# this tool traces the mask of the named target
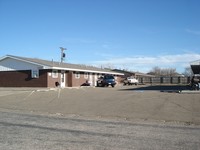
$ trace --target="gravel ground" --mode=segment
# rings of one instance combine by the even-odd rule
[[[114,150],[131,149],[165,150],[182,149],[189,150],[191,149],[196,150],[200,149],[200,106],[199,91],[186,91],[186,86],[173,86],[165,85],[143,86],[119,86],[115,88],[96,88],[90,87],[57,89],[37,88],[0,88],[0,149],[5,150],[59,150]],[[182,89],[184,92],[179,93]]]
[[[104,121],[101,119],[87,119],[72,117],[66,117],[42,115],[29,114],[25,114],[13,112],[0,112],[0,149],[3,150],[134,150],[172,150],[176,149],[193,150],[200,150],[200,126],[169,123],[159,122],[150,123],[146,121],[137,121],[133,122],[125,121]]]
[[[183,122],[189,124],[200,124],[200,93],[190,93],[190,92],[182,94],[177,91],[182,90],[186,87],[182,86],[171,86],[167,85],[159,86],[156,85],[152,86],[141,86],[119,86],[115,88],[108,87],[108,88],[79,87],[77,88],[53,89],[39,88],[41,89],[33,88],[0,88],[0,109],[6,109],[11,111],[32,112],[43,114],[53,114],[69,116],[81,116],[91,118],[102,118],[128,120],[128,121],[140,119],[143,120],[155,120],[169,122]]]

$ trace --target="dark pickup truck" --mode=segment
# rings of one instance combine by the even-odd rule
[[[107,75],[100,77],[97,82],[97,86],[100,87],[105,87],[111,85],[113,88],[116,84],[116,82],[114,76],[110,75]]]

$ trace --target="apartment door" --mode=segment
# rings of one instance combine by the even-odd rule
[[[65,84],[66,80],[65,82],[65,72],[62,72],[61,70],[61,78],[59,79],[61,79],[60,83],[62,83],[60,85],[62,88],[65,87],[66,82]]]
[[[93,76],[90,72],[89,77],[89,82],[92,87],[93,85],[93,78],[92,80]]]
[[[97,82],[98,78],[97,79],[97,74],[95,74],[93,80],[94,78],[94,86],[97,86]]]

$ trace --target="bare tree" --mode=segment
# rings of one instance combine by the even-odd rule
[[[184,76],[189,76],[187,77],[192,76],[194,75],[192,70],[191,67],[186,67],[184,72],[183,73]]]
[[[151,68],[153,69],[147,74],[158,76],[161,74],[161,67],[160,69],[157,65],[156,67]]]
[[[177,73],[175,68],[162,68],[155,66],[157,67],[153,67],[152,69],[148,74],[154,75],[157,76],[175,76]]]
[[[115,68],[114,64],[110,63],[105,64],[101,65],[101,68],[112,69],[113,69]]]

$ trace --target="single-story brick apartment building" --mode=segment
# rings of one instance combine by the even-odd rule
[[[93,86],[96,86],[96,82],[99,76],[107,74],[114,75],[117,81],[120,81],[123,74],[121,73],[95,67],[90,66],[73,64],[67,63],[63,63],[52,61],[45,60],[34,58],[29,58],[9,55],[3,56],[5,57],[0,58],[0,87],[55,87],[57,82],[59,83],[61,87],[73,87],[80,86],[87,81]]]

